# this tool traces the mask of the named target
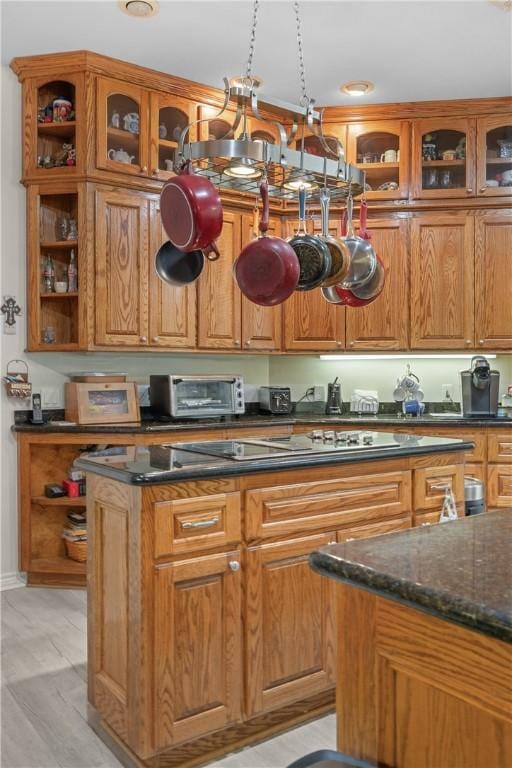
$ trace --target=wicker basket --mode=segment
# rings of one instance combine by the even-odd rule
[[[68,557],[73,560],[79,562],[86,562],[87,558],[87,541],[79,541],[75,542],[66,539],[65,541]]]

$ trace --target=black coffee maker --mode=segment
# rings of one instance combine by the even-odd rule
[[[495,370],[491,370],[488,360],[482,356],[474,356],[471,361],[470,369],[461,372],[463,415],[469,417],[493,417],[497,415],[499,391],[500,372]]]

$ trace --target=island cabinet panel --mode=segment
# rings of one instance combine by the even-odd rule
[[[182,286],[174,286],[163,281],[158,275],[155,268],[155,256],[162,243],[169,240],[161,223],[160,206],[155,200],[150,203],[151,219],[151,225],[149,255],[149,342],[151,346],[175,348],[192,349],[196,348],[196,331],[197,287],[195,282]]]
[[[198,286],[198,344],[200,348],[235,349],[241,348],[241,293],[232,273],[233,264],[241,249],[241,222],[239,214],[225,211],[223,217],[223,228],[217,243],[221,256],[217,261],[207,263],[197,282]]]
[[[179,499],[163,502],[158,502],[154,505],[155,545],[154,554],[156,558],[171,555],[235,544],[240,541],[240,498],[238,493],[221,493],[207,496]]]
[[[387,521],[383,521],[369,525],[358,526],[340,530],[337,532],[336,541],[341,542],[350,541],[354,539],[365,538],[375,536],[407,529],[412,527],[412,515],[410,514],[401,518],[394,519]]]
[[[398,517],[411,510],[411,473],[407,471],[397,471],[359,476],[285,485],[251,490],[246,493],[246,536],[248,540],[253,540],[324,528],[331,529],[368,523],[392,517]]]
[[[369,222],[373,245],[384,264],[386,272],[386,282],[379,300],[365,307],[359,308],[346,308],[346,347],[351,350],[371,350],[375,349],[388,350],[407,349],[409,344],[408,226],[408,220],[394,218],[393,219],[373,220]]]
[[[479,212],[476,217],[475,242],[475,304],[476,348],[480,350],[512,350],[512,210]]]
[[[148,286],[148,253],[149,220],[148,201],[146,196],[112,190],[97,190],[96,195],[96,342],[101,345],[138,346],[147,342],[148,328],[147,302]]]
[[[261,545],[247,550],[245,603],[246,647],[245,668],[246,690],[246,712],[250,716],[277,708],[327,689],[334,684],[334,641],[333,584],[312,571],[308,558],[312,551],[335,540],[335,533],[326,534]]]
[[[155,699],[155,730],[156,748],[160,749],[189,740],[239,721],[241,717],[241,643],[240,622],[241,570],[233,570],[234,563],[240,564],[240,551],[218,553],[157,567],[155,579],[155,636],[154,659]]]
[[[488,503],[490,507],[512,507],[512,470],[510,464],[489,464],[487,476],[488,490]]]
[[[472,348],[474,344],[474,222],[472,216],[463,212],[452,214],[423,214],[413,218],[411,225],[411,349],[451,349]]]

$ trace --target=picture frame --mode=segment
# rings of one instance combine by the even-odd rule
[[[127,423],[140,423],[140,411],[135,382],[98,382],[92,383],[72,382],[65,385],[65,417],[67,421],[71,421],[83,425],[103,425]]]

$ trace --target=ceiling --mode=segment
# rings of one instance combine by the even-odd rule
[[[320,104],[348,104],[357,100],[338,92],[340,83],[361,78],[375,82],[375,91],[366,97],[357,97],[358,103],[367,103],[512,95],[512,14],[485,0],[408,0],[396,1],[302,0],[301,5],[308,93]],[[161,0],[159,15],[148,19],[135,19],[122,13],[114,0],[68,0],[61,2],[2,0],[2,61],[5,65],[15,56],[67,50],[87,49],[219,87],[223,77],[241,73],[245,69],[252,12],[252,1],[214,2]],[[264,94],[294,101],[300,96],[297,62],[295,23],[291,2],[264,0],[260,5],[253,71],[264,79]]]

